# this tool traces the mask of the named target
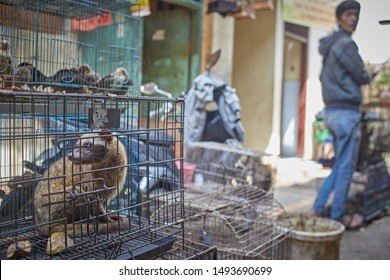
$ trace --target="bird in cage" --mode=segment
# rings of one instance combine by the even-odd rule
[[[10,43],[6,40],[2,40],[0,43],[0,87],[12,87],[13,83],[13,78],[14,70],[12,66],[12,57],[10,49]]]
[[[80,66],[78,70],[79,71],[81,75],[83,80],[83,84],[88,91],[89,93],[94,91],[94,90],[101,79],[100,74],[95,72],[91,67],[91,66],[87,64],[84,64]]]
[[[54,92],[77,93],[89,93],[94,92],[95,89],[100,80],[100,75],[93,70],[89,64],[83,64],[79,67],[74,67],[70,68],[62,69],[58,71],[52,76],[46,79],[47,83],[43,88],[50,87]]]
[[[61,69],[54,74],[54,75],[47,78],[47,83],[42,86],[43,89],[50,87],[53,92],[58,92],[73,93],[80,92],[84,82],[83,77],[78,68],[73,67],[71,68],[67,68]]]
[[[133,85],[133,82],[129,79],[129,75],[127,70],[123,67],[118,67],[115,71],[105,76],[99,81],[97,91],[100,91],[104,93],[109,94],[126,95],[129,89],[129,87]]]
[[[26,84],[29,88],[30,90],[34,90],[47,81],[48,78],[40,71],[30,63],[26,62],[21,62],[23,63],[19,63],[15,69],[14,78],[14,86],[20,89],[21,88]]]

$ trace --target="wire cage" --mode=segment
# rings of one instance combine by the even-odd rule
[[[185,189],[185,205],[184,238],[209,246],[217,246],[217,259],[243,260],[247,259],[266,260],[289,259],[291,252],[291,240],[292,228],[285,224],[281,224],[277,217],[285,213],[284,209],[263,189],[253,186],[239,186],[223,185],[217,191],[205,193],[195,189]],[[171,206],[166,204],[153,215],[159,215],[166,213],[177,216]]]
[[[151,259],[158,260],[217,260],[217,246],[211,246],[190,240],[186,239],[181,240],[179,239],[172,247],[169,251],[163,253]]]
[[[169,250],[183,230],[182,220],[184,209],[182,174],[176,166],[177,162],[182,162],[183,100],[179,99],[83,94],[72,94],[0,91],[0,189],[2,196],[0,207],[0,258],[51,259],[126,259],[150,258]],[[151,217],[150,209],[161,207],[155,203],[166,203],[175,204],[177,216],[160,215]],[[168,102],[174,104],[171,113],[150,115],[150,108],[163,106]],[[161,189],[158,200],[152,200],[148,193],[140,195],[142,185],[153,194],[153,189]]]
[[[185,163],[189,166],[184,172],[190,172],[186,182],[194,182],[200,185],[206,185],[210,189],[210,185],[221,184],[231,184],[238,185],[240,184],[257,186],[269,192],[273,184],[275,169],[271,162],[266,162],[267,155],[259,151],[252,150],[243,148],[237,141],[231,139],[227,143],[209,142],[197,142],[191,144],[191,149],[186,150]]]
[[[346,212],[349,214],[360,213],[366,222],[370,221],[387,214],[390,209],[390,190],[389,173],[384,161],[379,161],[378,163],[369,165],[364,171],[356,171],[353,176],[348,195],[346,205]]]
[[[126,0],[95,0],[87,1],[29,0],[25,1],[13,0],[1,0],[0,5],[0,42],[1,46],[0,71],[0,88],[51,92],[90,93],[102,92],[121,95],[136,95],[140,83],[139,78],[140,60],[139,51],[141,43],[139,8],[139,3]]]
[[[83,259],[150,258],[169,249],[182,229],[179,216],[174,221],[162,216],[150,218],[150,210],[158,207],[157,203],[175,203],[177,208],[183,207],[182,176],[176,165],[182,162],[182,147],[183,101],[178,99],[138,97],[141,64],[140,47],[142,43],[140,9],[139,3],[126,0],[56,1],[50,0],[0,0],[0,195],[0,258],[53,259]],[[173,108],[169,114],[159,108]]]

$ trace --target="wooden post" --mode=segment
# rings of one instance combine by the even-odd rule
[[[203,12],[202,21],[202,36],[201,57],[201,72],[205,71],[205,67],[207,59],[211,52],[212,46],[212,39],[213,15],[212,13],[208,14],[207,13],[208,5],[210,1],[211,0],[204,0],[203,3],[203,9],[202,14]]]

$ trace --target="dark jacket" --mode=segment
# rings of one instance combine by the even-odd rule
[[[354,109],[358,110],[362,99],[360,86],[370,82],[370,74],[366,71],[361,57],[358,52],[358,47],[351,37],[349,33],[342,31],[337,31],[328,36],[320,40],[319,52],[323,57],[323,66],[320,77],[322,85],[322,92],[323,100],[327,108]]]

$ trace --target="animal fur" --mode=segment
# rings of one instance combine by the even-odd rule
[[[47,78],[47,84],[43,85],[43,90],[47,87],[51,88],[53,92],[59,92],[74,93],[80,91],[82,88],[83,78],[77,67],[66,69],[62,69],[56,72],[54,75]]]
[[[49,86],[54,92],[77,93],[91,93],[92,89],[96,88],[97,85],[100,79],[100,75],[94,72],[92,68],[88,64],[84,64],[79,67],[74,67],[67,69],[62,69],[58,71],[52,76],[46,79],[48,84],[49,85],[45,85],[44,88]]]
[[[107,131],[101,132],[82,135],[66,158],[57,161],[45,171],[43,178],[36,187],[34,195],[34,221],[38,231],[45,236],[49,236],[55,232],[64,232],[70,237],[99,233],[116,232],[129,226],[125,219],[117,215],[108,215],[106,207],[112,198],[116,197],[123,187],[125,183],[127,171],[127,155],[123,144]]]
[[[82,75],[83,79],[83,84],[88,91],[88,93],[93,91],[96,87],[101,78],[99,73],[95,73],[95,72],[88,64],[84,64],[80,66],[78,70],[81,75]]]
[[[12,87],[13,83],[12,81],[13,79],[14,70],[12,66],[12,57],[10,49],[10,43],[6,40],[2,40],[0,43],[0,87]]]
[[[128,71],[124,68],[122,67],[118,67],[114,72],[107,75],[101,79],[98,83],[98,87],[97,91],[100,91],[104,93],[109,94],[126,95],[129,89],[133,84],[129,77]]]
[[[30,63],[26,62],[21,62],[23,63],[18,64],[16,68],[15,69],[15,73],[14,86],[21,89],[24,84],[27,84],[30,90],[34,90],[41,85],[46,82],[48,78],[40,71]]]

